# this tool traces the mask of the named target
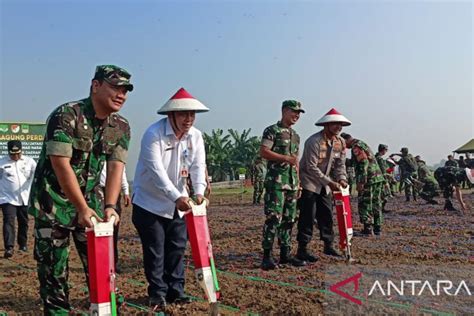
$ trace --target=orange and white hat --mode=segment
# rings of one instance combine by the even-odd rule
[[[335,123],[337,122],[342,123],[343,126],[347,126],[351,125],[351,122],[334,108],[331,109],[331,110],[327,112],[324,116],[315,123],[316,126],[323,126],[326,124],[331,123]]]
[[[183,88],[180,88],[157,112],[159,114],[167,114],[168,112],[187,111],[194,111],[197,113],[210,111],[206,106],[196,99],[189,93]]]

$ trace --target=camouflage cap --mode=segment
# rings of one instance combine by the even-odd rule
[[[9,141],[7,144],[9,154],[17,154],[22,152],[22,145],[21,141],[15,140],[11,140],[13,141]]]
[[[400,152],[403,153],[407,154],[409,150],[408,149],[407,147],[402,147],[404,148],[401,148]]]
[[[388,150],[388,146],[384,144],[379,144],[378,147],[378,151],[387,150]]]
[[[102,79],[112,85],[117,86],[126,86],[128,91],[132,91],[134,87],[130,82],[131,75],[124,69],[114,65],[100,65],[96,67],[95,74],[93,80],[98,79]]]
[[[299,101],[293,100],[284,100],[282,104],[282,109],[286,107],[291,109],[295,111],[299,111],[300,112],[305,113],[305,111],[302,107],[301,103]]]
[[[344,133],[341,133],[340,135],[343,139],[348,140],[352,138],[352,136],[350,134],[346,133],[342,132]]]

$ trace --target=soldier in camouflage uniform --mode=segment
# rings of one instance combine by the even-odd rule
[[[291,128],[299,119],[300,113],[304,113],[300,102],[293,100],[287,100],[282,103],[282,117],[280,121],[264,130],[260,151],[261,157],[267,160],[267,172],[265,180],[264,211],[266,218],[263,229],[263,237],[262,246],[264,253],[261,268],[265,270],[274,269],[276,265],[271,255],[275,236],[277,235],[280,243],[280,264],[291,263],[296,266],[301,266],[305,263],[295,258],[290,258],[291,242],[291,233],[296,217],[296,203],[299,189],[298,168],[299,135]]]
[[[447,158],[448,159],[445,163],[445,167],[459,167],[458,162],[455,160],[453,155],[448,155]]]
[[[121,109],[127,97],[127,92],[133,90],[133,86],[130,82],[130,74],[122,68],[111,65],[97,66],[88,98],[64,104],[55,109],[48,118],[45,138],[32,185],[29,213],[35,218],[35,238],[34,257],[37,261],[37,268],[40,285],[40,293],[44,306],[44,314],[49,315],[67,315],[70,311],[68,277],[69,244],[71,233],[87,276],[87,249],[85,227],[92,227],[91,217],[96,217],[98,221],[109,221],[113,215],[117,224],[119,219],[115,206],[120,191],[121,179],[129,145],[130,135],[129,125],[126,119],[115,113]],[[107,172],[106,195],[105,207],[102,211],[95,189],[99,186],[101,170],[106,160],[108,165]]]
[[[256,158],[255,162],[252,167],[251,173],[251,177],[252,183],[254,187],[253,198],[253,204],[255,205],[259,205],[264,189],[264,183],[266,171],[266,167],[261,157],[257,157],[259,158]]]
[[[346,158],[345,164],[347,176],[347,179],[349,187],[349,191],[352,197],[353,186],[354,188],[355,182],[355,171],[353,166],[352,165],[352,161],[350,158]]]
[[[381,196],[384,179],[382,172],[372,151],[366,143],[360,140],[352,138],[351,135],[344,133],[340,135],[346,140],[346,146],[351,149],[352,159],[355,167],[358,197],[358,209],[361,223],[365,226],[362,232],[363,235],[381,234],[382,217],[381,206]]]
[[[472,178],[468,176],[468,172],[472,174],[470,168],[463,169],[453,166],[447,166],[443,167],[440,167],[435,170],[434,175],[439,184],[444,196],[445,200],[444,210],[453,211],[458,211],[454,207],[452,203],[451,199],[453,195],[453,191],[456,192],[456,197],[461,206],[462,211],[466,211],[467,209],[466,205],[464,202],[462,197],[461,186],[462,181],[469,179],[470,182],[473,183]]]
[[[437,204],[439,203],[433,198],[439,196],[439,185],[437,181],[434,176],[433,172],[429,169],[425,162],[426,161],[421,160],[421,156],[416,156],[415,159],[418,165],[418,179],[416,182],[420,188],[419,195],[424,200],[429,204]]]
[[[401,150],[401,154],[393,154],[389,157],[397,156],[401,156],[397,163],[400,169],[401,176],[400,183],[403,183],[405,193],[406,201],[410,201],[410,195],[412,195],[414,201],[416,201],[417,191],[414,185],[413,180],[414,179],[416,180],[418,176],[417,170],[418,168],[415,158],[408,152],[408,148],[404,147]]]
[[[388,168],[387,163],[383,157],[387,152],[388,150],[388,146],[384,144],[379,144],[378,148],[378,152],[375,155],[376,160],[382,172],[384,179],[384,181],[382,185],[382,193],[381,197],[382,201],[382,212],[385,212],[385,206],[387,202],[389,197],[392,197],[391,188],[390,189],[391,182],[391,178],[387,171]]]

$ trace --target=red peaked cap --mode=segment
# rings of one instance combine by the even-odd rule
[[[320,126],[324,126],[324,125],[329,123],[336,122],[342,123],[343,126],[347,126],[351,125],[351,122],[343,115],[334,108],[332,108],[320,119],[315,123],[315,125]]]
[[[325,115],[341,115],[340,111],[339,113],[335,108],[332,108],[332,109],[328,111]]]
[[[180,88],[158,111],[157,113],[166,115],[168,112],[185,111],[194,111],[195,113],[206,112],[210,110],[208,108],[184,89],[185,88]]]
[[[170,100],[175,99],[185,99],[189,98],[191,99],[195,99],[192,95],[183,88],[180,88],[170,99]]]

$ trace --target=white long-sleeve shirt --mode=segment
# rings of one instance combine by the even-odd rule
[[[36,162],[32,158],[22,155],[20,159],[16,161],[11,159],[8,155],[0,159],[0,204],[8,203],[17,206],[27,206],[28,204],[30,190],[36,166]]]
[[[203,195],[206,187],[205,170],[205,154],[204,143],[201,132],[193,127],[179,141],[166,117],[153,124],[146,131],[141,142],[141,148],[137,164],[133,185],[133,191],[132,202],[146,210],[163,217],[172,219],[175,211],[175,201],[182,196],[189,196],[186,187],[186,178],[181,176],[181,170],[186,169],[190,175],[195,194]]]
[[[129,185],[126,176],[126,170],[125,166],[124,166],[121,185],[122,191],[124,195],[129,195]],[[106,162],[103,167],[101,172],[100,179],[100,185],[101,187],[105,187],[106,183],[107,169],[107,162]]]

